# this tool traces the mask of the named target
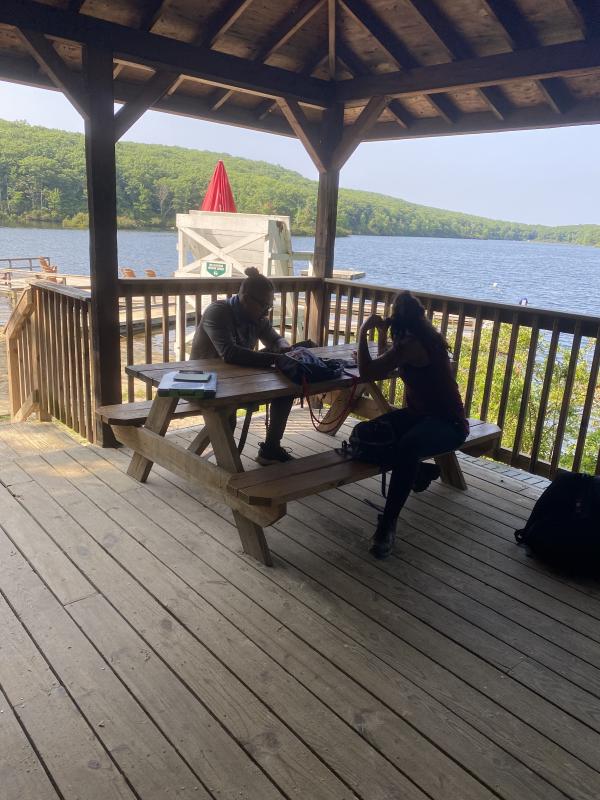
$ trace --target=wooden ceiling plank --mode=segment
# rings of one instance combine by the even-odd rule
[[[482,4],[502,30],[510,46],[514,50],[533,48],[539,46],[540,42],[535,30],[521,12],[513,0],[481,0]],[[551,108],[557,113],[561,114],[573,103],[573,99],[568,89],[561,81],[554,79],[536,81],[538,88]]]
[[[151,31],[155,24],[158,22],[170,0],[150,0],[144,8],[142,16],[139,25],[140,30]]]
[[[372,74],[369,69],[347,44],[342,38],[338,36],[337,43],[337,49],[338,57],[349,72],[355,77]],[[394,115],[396,121],[401,127],[406,128],[410,125],[413,117],[408,110],[404,108],[400,102],[394,100],[389,103],[388,108],[390,112]]]
[[[335,169],[340,169],[346,162],[364,138],[365,134],[373,127],[388,104],[389,98],[382,96],[374,96],[369,101],[352,126],[347,127],[344,131],[340,143],[334,152],[329,166]]]
[[[231,0],[218,10],[211,16],[199,35],[194,41],[195,45],[212,47],[220,37],[224,35],[235,23],[244,12],[251,4],[254,0]]]
[[[115,141],[119,140],[142,115],[167,93],[179,76],[169,73],[161,72],[156,74],[142,86],[138,96],[121,107],[115,115]]]
[[[316,130],[308,120],[300,106],[295,100],[287,98],[279,98],[278,103],[283,115],[298,138],[302,143],[314,164],[321,173],[327,171],[327,162]]]
[[[18,36],[27,50],[37,63],[49,76],[53,82],[65,95],[78,112],[85,118],[89,116],[88,101],[83,80],[80,76],[70,71],[50,42],[43,34],[25,29],[17,29]]]
[[[327,0],[303,0],[294,10],[291,14],[287,15],[283,22],[272,30],[263,44],[252,60],[256,64],[263,63],[281,47],[324,5]],[[218,90],[214,95],[214,101],[219,109],[231,96],[232,92],[228,90]],[[276,102],[271,106],[277,106]]]
[[[600,8],[595,0],[564,0],[565,4],[577,20],[577,23],[585,37],[596,37],[600,36]]]
[[[474,57],[475,53],[472,48],[447,17],[432,0],[407,0],[411,6],[445,49],[452,60],[460,60]],[[508,104],[500,90],[492,91],[488,89],[479,89],[478,93],[480,97],[497,117],[502,119],[507,110]]]
[[[338,82],[336,97],[339,102],[363,99],[382,93],[393,96],[412,96],[495,86],[522,80],[532,80],[553,77],[573,76],[600,68],[600,49],[595,41],[578,41],[491,55],[462,61],[439,64],[413,69],[408,72],[398,72]]]
[[[86,15],[72,14],[60,9],[29,0],[4,0],[0,5],[0,22],[15,26],[21,26],[52,36],[94,46],[101,42],[118,57],[147,65],[156,70],[169,70],[195,77],[210,83],[265,96],[287,96],[316,107],[327,107],[333,100],[334,90],[328,81],[304,77],[276,67],[254,64],[238,57],[197,47],[171,38],[141,31]]]

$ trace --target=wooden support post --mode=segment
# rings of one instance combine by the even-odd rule
[[[119,322],[118,289],[117,219],[113,79],[113,63],[112,52],[87,45],[84,50],[84,68],[87,85],[89,115],[85,123],[85,134],[90,241],[91,306],[94,384],[95,402],[97,406],[121,403],[120,327]],[[116,441],[109,426],[98,423],[97,442],[103,446],[116,446]]]
[[[332,276],[333,269],[337,215],[337,206],[339,183],[339,170],[331,169],[319,174],[319,180],[314,258],[313,265],[313,275],[324,279]],[[328,334],[327,325],[329,313],[329,289],[323,281],[321,286],[311,291],[311,309],[308,334],[309,338],[321,345],[327,344]]]

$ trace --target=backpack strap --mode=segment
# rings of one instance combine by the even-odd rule
[[[341,421],[346,417],[353,403],[358,385],[359,380],[356,376],[352,375],[352,383],[351,392],[347,402],[339,414],[332,420],[328,421],[332,429]],[[309,384],[304,376],[302,381],[303,391],[302,399],[306,401],[309,409],[310,417],[313,427],[317,430],[322,421],[315,413],[310,400]]]

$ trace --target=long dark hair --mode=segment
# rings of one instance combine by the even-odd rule
[[[441,347],[449,352],[450,346],[447,341],[426,317],[425,308],[418,299],[408,291],[403,291],[396,296],[393,303],[391,318],[391,330],[393,338],[402,338],[410,334],[414,336],[426,347]]]

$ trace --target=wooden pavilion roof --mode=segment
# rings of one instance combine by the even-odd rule
[[[146,107],[286,135],[316,136],[326,108],[343,106],[345,126],[356,124],[354,139],[376,140],[600,122],[600,4],[595,0],[203,0],[43,0],[4,0],[0,5],[0,78],[64,91],[76,98],[84,44],[107,45],[114,53],[115,99],[126,103],[119,125],[124,132]]]

